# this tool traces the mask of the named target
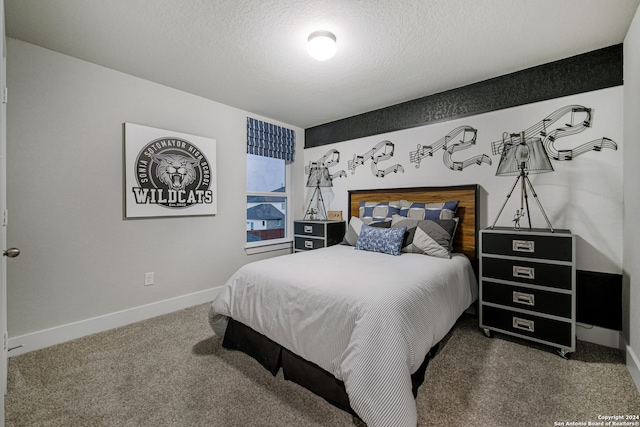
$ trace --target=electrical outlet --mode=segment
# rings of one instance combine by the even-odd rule
[[[154,274],[153,272],[149,272],[144,274],[144,285],[146,286],[153,285],[154,283]]]

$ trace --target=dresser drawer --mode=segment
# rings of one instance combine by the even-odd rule
[[[556,288],[570,290],[572,289],[573,269],[571,265],[551,264],[541,263],[525,260],[518,260],[487,257],[483,257],[481,261],[481,272],[483,278],[492,278]]]
[[[573,258],[573,239],[569,236],[565,237],[560,233],[552,235],[539,235],[522,233],[516,234],[482,232],[482,249],[483,253],[490,254],[534,258],[571,262]]]
[[[502,284],[482,280],[482,302],[489,302],[506,306],[519,308],[566,318],[571,320],[572,316],[572,298],[571,294],[567,294]]]
[[[294,224],[294,234],[299,235],[319,237],[325,237],[325,224],[318,222],[303,222],[296,221]]]
[[[508,333],[517,334],[527,338],[532,338],[555,344],[562,347],[569,348],[573,348],[572,325],[570,322],[564,322],[541,317],[489,306],[482,306],[482,326],[498,329]]]
[[[320,248],[325,247],[325,240],[316,238],[309,238],[296,236],[294,240],[295,245],[294,250],[311,250]]]

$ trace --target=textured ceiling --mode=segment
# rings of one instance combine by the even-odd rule
[[[287,123],[306,128],[462,86],[523,69],[623,42],[626,33],[640,0],[241,0],[5,0],[7,35],[52,50]],[[306,39],[311,32],[320,29],[332,31],[337,36],[338,50],[336,56],[325,62],[314,61],[306,52]]]

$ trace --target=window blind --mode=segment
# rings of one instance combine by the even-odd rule
[[[295,153],[295,132],[292,130],[248,117],[247,120],[247,153],[252,154],[286,160],[288,162],[293,162]]]

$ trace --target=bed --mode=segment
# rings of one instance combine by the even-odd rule
[[[212,304],[208,319],[216,335],[223,337],[223,347],[242,351],[253,357],[274,375],[282,368],[285,379],[295,381],[340,408],[363,420],[369,427],[388,426],[415,426],[417,422],[415,399],[429,361],[438,345],[453,326],[458,318],[477,298],[477,282],[474,268],[477,264],[477,222],[478,186],[461,186],[349,191],[349,226],[343,244],[254,262],[241,267],[228,281]]]

